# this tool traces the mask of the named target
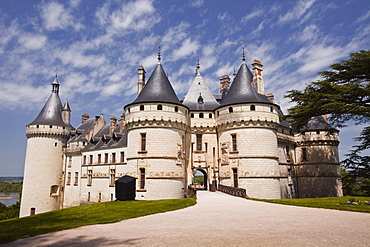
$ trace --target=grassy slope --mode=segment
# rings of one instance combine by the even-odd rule
[[[121,221],[127,219],[139,217],[147,215],[175,210],[187,207],[196,204],[196,200],[191,198],[185,199],[142,201],[117,201],[92,204],[58,210],[27,217],[0,221],[0,243],[4,243],[16,240],[25,236],[33,236],[56,231],[73,228],[86,225],[110,223]]]
[[[282,204],[287,205],[291,205],[308,207],[321,208],[340,210],[351,211],[359,212],[370,213],[370,206],[363,203],[365,201],[370,201],[370,197],[344,196],[346,197],[339,197],[317,198],[310,198],[288,199],[272,199],[268,200],[262,199],[251,199],[254,200],[262,201],[266,202]],[[350,198],[354,198],[359,205],[348,205],[347,202]]]

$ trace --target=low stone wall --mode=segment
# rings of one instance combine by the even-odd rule
[[[188,186],[188,190],[186,194],[186,197],[189,198],[197,198],[197,190],[194,188],[190,186]]]
[[[248,198],[247,194],[245,189],[241,188],[232,187],[223,185],[218,185],[218,186],[217,190],[231,195],[240,197],[244,198]]]

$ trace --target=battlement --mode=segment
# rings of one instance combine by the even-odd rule
[[[50,137],[55,136],[63,138],[68,138],[70,134],[70,132],[69,128],[64,127],[60,126],[50,125],[28,125],[26,128],[26,134],[27,138],[38,137]]]

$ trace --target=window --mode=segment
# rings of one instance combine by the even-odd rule
[[[233,169],[233,173],[234,187],[237,188],[238,188],[238,175],[237,168],[233,168],[232,171]]]
[[[87,201],[90,201],[90,192],[88,192],[87,199]]]
[[[57,142],[55,142],[54,146],[57,147]]]
[[[316,131],[316,134],[320,134],[320,131]]]
[[[115,169],[110,169],[110,182],[109,186],[113,187],[114,185],[115,187]]]
[[[211,112],[209,115],[209,118],[212,118],[213,116]]]
[[[144,189],[145,187],[145,168],[140,168],[140,189]]]
[[[307,149],[306,148],[302,148],[302,161],[307,161]]]
[[[92,170],[88,170],[88,178],[87,185],[90,186],[92,185]]]
[[[174,111],[177,112],[178,112],[178,108],[179,107],[175,106]]]
[[[98,193],[98,202],[101,202],[102,197],[102,193]]]
[[[229,109],[229,113],[232,113],[233,112],[233,108],[231,107],[229,107],[228,111]]]
[[[83,158],[83,165],[86,165],[86,155],[84,155]]]
[[[255,111],[256,107],[255,109],[255,105],[251,105],[250,108],[251,111]]]
[[[290,162],[291,161],[290,152],[289,146],[286,146],[286,156],[287,162]]]
[[[112,153],[112,163],[116,163],[116,153]]]
[[[191,118],[194,118],[194,114],[192,112],[191,114]]]
[[[48,127],[52,128],[52,125],[51,125]]]
[[[71,179],[71,172],[68,172],[67,175],[67,185],[70,185]]]
[[[199,116],[199,118],[204,118],[204,114],[202,113],[200,113]]]
[[[72,165],[72,156],[69,156],[68,159],[68,167],[71,167]]]
[[[30,211],[30,215],[35,215],[36,209],[35,208],[31,208]]]
[[[202,134],[196,134],[196,143],[197,151],[202,151]]]
[[[163,109],[162,105],[157,105],[157,110],[162,110]]]
[[[105,153],[104,162],[104,163],[108,163],[108,153]]]
[[[143,111],[144,109],[144,105],[140,105],[140,111]]]
[[[273,112],[273,107],[271,105],[270,109],[270,112]]]
[[[141,133],[141,151],[146,151],[146,133]]]
[[[77,186],[78,184],[78,172],[75,172],[75,175],[74,186]]]
[[[101,154],[98,154],[98,164],[102,163],[101,162]]]
[[[93,164],[93,155],[90,155],[90,160],[89,164]]]
[[[233,134],[231,135],[232,139],[232,151],[235,151],[233,152],[237,151],[237,135],[235,134]]]
[[[124,152],[120,152],[120,162],[123,163],[124,161],[124,155],[125,157]]]
[[[52,185],[50,189],[50,196],[58,196],[58,185]]]

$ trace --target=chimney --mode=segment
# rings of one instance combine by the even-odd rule
[[[145,76],[146,72],[143,66],[141,64],[140,67],[138,69],[138,87],[137,94],[139,95],[142,90],[145,86]]]
[[[80,123],[84,123],[87,119],[88,120],[90,116],[88,114],[84,113],[83,115],[82,113],[82,122]]]
[[[266,95],[267,97],[271,102],[271,103],[275,103],[274,100],[274,94],[270,93]]]
[[[117,118],[113,116],[110,118],[110,134],[112,134],[117,126]]]
[[[123,112],[119,120],[120,122],[120,132],[122,132],[125,128],[125,115]]]
[[[262,63],[258,60],[254,59],[253,64],[252,62],[253,74],[253,78],[252,85],[256,91],[257,93],[265,95],[264,88],[263,70],[262,67],[263,67]]]
[[[225,76],[221,76],[220,79],[220,93],[221,95],[224,89],[225,88],[229,89],[230,87],[230,77],[227,75],[223,75]]]

